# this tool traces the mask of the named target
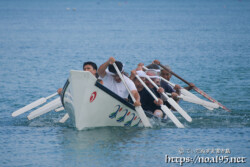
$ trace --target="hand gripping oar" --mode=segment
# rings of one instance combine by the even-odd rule
[[[28,105],[27,105],[24,107],[12,113],[12,117],[15,117],[28,111],[44,103],[49,99],[57,95],[59,93],[55,93],[49,96],[44,98],[44,97],[37,100],[33,102]]]
[[[225,110],[230,112],[230,110],[220,103],[211,97],[203,91],[197,87],[196,86],[192,88],[194,89],[194,90],[202,95],[209,100],[213,102],[218,104],[219,106]],[[161,64],[159,64],[161,67],[168,71],[173,75],[176,76],[176,77],[190,86],[190,83],[185,80],[176,74],[172,71],[168,69],[164,66]]]
[[[181,93],[186,96],[182,96],[182,95],[177,98],[179,98],[184,99],[182,100],[187,101],[191,103],[199,104],[205,107],[210,110],[213,110],[213,108],[217,108],[220,106],[216,103],[213,103],[205,101],[199,98],[190,92],[183,88],[181,88]],[[174,84],[162,77],[160,78],[165,82],[166,82],[172,86],[173,87],[176,85]]]
[[[198,98],[198,97],[193,94],[185,89],[183,88],[181,88],[181,94],[185,95],[186,96],[194,97],[195,99],[195,97]],[[162,80],[167,83],[172,87],[175,87],[175,84],[171,82],[160,76],[161,80]],[[143,67],[144,70],[148,70],[148,68],[144,66]]]
[[[196,97],[196,96],[184,88],[181,88],[181,92],[183,95],[192,97]],[[161,76],[161,80],[162,80],[167,83],[173,87],[175,87],[175,84],[169,81],[162,77]]]
[[[162,95],[166,98],[168,102],[172,107],[176,109],[176,111],[178,111],[187,121],[191,122],[192,120],[192,119],[179,105],[171,98],[169,98],[163,91]],[[146,77],[153,85],[156,89],[160,89],[159,88],[149,77],[149,76],[146,75]]]
[[[165,105],[161,104],[161,108],[164,112],[173,122],[178,128],[184,128],[184,126],[175,116]],[[138,75],[135,75],[136,77],[141,83],[145,88],[151,95],[157,102],[158,100],[158,99],[155,95],[147,86],[141,79]]]
[[[143,125],[146,127],[152,127],[152,126],[149,121],[144,112],[141,106],[135,106],[135,109],[137,112],[142,121]],[[121,79],[123,83],[130,95],[134,103],[136,101],[134,97],[128,87],[125,81],[118,68],[116,64],[114,62],[113,65],[117,73]]]
[[[56,99],[39,108],[32,112],[28,115],[28,119],[30,120],[35,118],[46,113],[59,107],[62,105],[61,102],[60,98],[56,98]]]
[[[201,99],[195,95],[184,88],[181,88],[181,94],[185,95],[184,96],[180,96],[177,98],[180,98],[191,103],[199,104],[206,108],[210,110],[214,110],[212,109],[217,108],[220,106],[216,103],[210,103]],[[169,81],[162,77],[160,77],[161,79],[162,80],[167,83],[173,87],[175,87],[175,84]],[[143,65],[143,69],[148,70],[148,68],[144,66]]]
[[[191,103],[199,104],[206,108],[210,110],[214,110],[212,109],[220,107],[219,106],[218,104],[214,103],[209,103],[201,99],[184,88],[181,88],[181,94],[185,95],[183,96],[179,96],[179,98],[184,99],[182,100],[187,101]],[[168,84],[173,87],[175,87],[175,84],[169,81],[162,77],[160,77],[161,79],[162,80]],[[143,69],[148,70],[148,68],[144,66],[143,65]]]

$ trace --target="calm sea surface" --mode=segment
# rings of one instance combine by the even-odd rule
[[[246,167],[250,166],[250,64],[250,0],[159,0],[155,1],[143,0],[98,0],[81,1],[77,0],[52,0],[48,1],[30,0],[0,0],[0,166],[88,166],[180,166],[180,163],[166,162],[165,156],[174,157],[194,158],[198,156],[212,158],[218,156],[225,158],[240,157],[246,157],[246,163],[232,163],[228,164],[220,163],[184,163],[183,166],[223,166]],[[181,102],[182,106],[194,120],[190,124],[178,115],[179,120],[184,123],[186,129],[178,129],[170,123],[166,126],[158,126],[151,129],[121,128],[108,127],[78,131],[71,126],[69,122],[63,124],[57,123],[66,112],[59,113],[51,112],[31,121],[26,120],[27,113],[15,118],[10,117],[12,112],[40,98],[45,97],[53,93],[65,83],[71,69],[81,70],[83,61],[95,61],[99,66],[111,56],[125,63],[125,71],[129,72],[139,63],[149,64],[155,59],[171,66],[173,71],[200,88],[232,110],[230,113],[220,109],[210,111],[198,105]],[[172,81],[183,86],[186,84],[173,77]]]

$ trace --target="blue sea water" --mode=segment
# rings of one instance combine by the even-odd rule
[[[131,166],[180,166],[180,163],[165,163],[165,156],[180,157],[193,157],[197,156],[210,157],[222,156],[235,157],[246,157],[246,163],[184,163],[183,166],[227,166],[248,167],[250,154],[250,65],[250,1],[246,0],[156,0],[109,0],[105,1],[97,0],[53,0],[49,1],[29,0],[0,0],[0,166]],[[64,124],[57,123],[66,112],[57,113],[51,112],[29,122],[24,114],[15,118],[10,117],[12,112],[42,97],[46,97],[54,92],[65,83],[71,69],[81,70],[83,61],[93,60],[99,65],[106,61],[111,55],[125,64],[125,69],[128,73],[139,63],[149,64],[156,58],[164,64],[169,64],[173,71],[203,90],[233,111],[227,112],[221,109],[210,111],[198,105],[181,102],[182,106],[194,120],[190,124],[178,115],[179,120],[184,123],[186,129],[178,129],[171,123],[167,126],[157,127],[150,129],[120,128],[110,127],[89,129],[84,131],[77,131],[68,122]],[[173,77],[172,81],[183,86],[186,84]],[[201,152],[208,149],[208,153]]]

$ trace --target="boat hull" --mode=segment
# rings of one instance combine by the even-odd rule
[[[72,70],[69,77],[68,82],[63,91],[62,102],[66,111],[69,113],[70,118],[77,129],[80,130],[87,128],[99,127],[112,126],[142,127],[143,126],[140,118],[132,105],[108,89],[99,83],[95,77],[89,72],[80,71],[76,71]]]

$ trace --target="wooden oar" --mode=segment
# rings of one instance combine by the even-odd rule
[[[55,109],[61,106],[62,105],[61,102],[60,98],[56,98],[56,99],[39,108],[29,114],[28,117],[29,120],[33,119],[39,116],[49,112],[50,111]]]
[[[62,117],[64,118],[60,119],[59,123],[60,121],[60,123],[64,123],[68,120],[69,116],[69,114],[67,113]]]
[[[186,96],[194,97],[196,96],[184,88],[181,88],[181,93]],[[170,86],[175,87],[176,84],[173,83],[169,81],[162,77],[161,76],[161,80],[162,80],[170,85]]]
[[[33,102],[28,105],[27,105],[24,107],[12,113],[12,117],[15,117],[28,111],[44,103],[49,99],[57,95],[59,93],[55,93],[51,95],[50,96],[41,98]]]
[[[170,105],[174,108],[175,108],[175,110],[179,112],[187,121],[192,122],[192,118],[176,103],[173,99],[169,97],[163,92],[164,93],[161,93],[167,100]],[[157,90],[160,88],[148,77],[150,76],[146,76],[146,77]]]
[[[218,104],[219,106],[225,110],[230,112],[230,110],[226,107],[211,97],[203,91],[197,87],[196,86],[192,88],[194,89],[194,90],[202,95],[209,100],[213,102]],[[161,67],[167,71],[168,71],[173,75],[190,86],[190,83],[185,80],[178,75],[172,71],[168,69],[164,66],[161,64],[159,64]]]
[[[152,126],[145,114],[141,106],[135,106],[135,110],[136,110],[139,116],[142,121],[143,125],[146,127],[152,127]],[[116,71],[123,83],[130,95],[134,103],[136,101],[134,97],[128,87],[124,79],[117,66],[114,62],[113,65]]]
[[[175,116],[165,105],[161,104],[161,108],[163,112],[164,110],[164,112],[173,122],[178,128],[184,128],[184,126]],[[141,83],[144,87],[151,95],[157,102],[158,100],[158,99],[155,95],[147,86],[141,79],[138,75],[135,75],[136,77]]]

